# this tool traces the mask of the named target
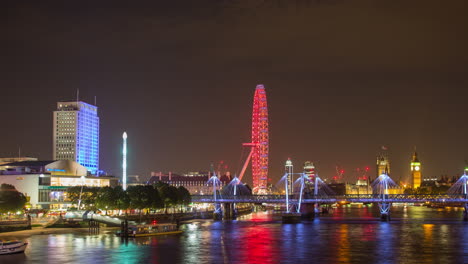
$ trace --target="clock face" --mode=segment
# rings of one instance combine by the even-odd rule
[[[418,171],[420,170],[420,167],[419,166],[415,166],[415,170]]]

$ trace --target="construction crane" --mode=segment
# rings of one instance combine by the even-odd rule
[[[333,176],[333,181],[337,183],[343,180],[343,176],[345,172],[345,170],[338,165],[336,165],[335,167],[336,173],[336,174],[337,175]]]

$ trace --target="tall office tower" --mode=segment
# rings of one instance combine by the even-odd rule
[[[293,174],[293,166],[292,162],[290,158],[289,157],[285,164],[285,173],[289,174],[287,175],[288,189],[288,193],[291,194],[294,192],[293,187],[293,179],[294,181]]]
[[[411,162],[411,172],[412,188],[414,188],[415,189],[420,187],[421,185],[422,180],[421,169],[421,164],[418,159],[416,150],[413,154]]]
[[[308,161],[307,160],[304,164],[304,172],[307,176],[308,180],[311,182],[313,182],[315,178],[315,167],[313,163],[314,162]]]
[[[99,118],[97,114],[97,107],[80,101],[72,102],[57,102],[57,111],[54,111],[53,138],[53,160],[73,160],[87,168],[92,174],[97,173],[99,166]]]

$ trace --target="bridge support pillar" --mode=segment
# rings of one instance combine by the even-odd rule
[[[222,220],[223,218],[223,212],[221,206],[221,204],[219,203],[214,203],[214,207],[213,218],[215,220]]]
[[[326,205],[322,207],[322,206],[319,208],[320,212],[320,214],[328,214],[329,212],[330,205],[328,204],[326,204]]]
[[[464,206],[463,220],[466,221],[468,221],[468,203],[465,203]]]
[[[314,206],[314,212],[316,216],[317,214],[317,216],[321,214],[322,212],[322,208],[320,204],[319,203],[315,203]]]
[[[382,203],[378,203],[381,215],[381,220],[384,221],[390,221],[390,213],[391,203],[387,202],[380,202]]]
[[[232,215],[232,220],[236,220],[238,216],[238,213],[236,203],[232,203],[231,210],[232,208],[231,217]]]
[[[223,218],[226,220],[235,220],[237,217],[237,212],[235,207],[235,203],[225,203],[223,204],[224,208],[224,214]]]
[[[128,240],[128,234],[129,236],[128,229],[128,221],[126,218],[125,220],[121,222],[121,231],[120,236],[123,240],[123,238],[127,238]]]
[[[303,203],[301,206],[301,218],[304,219],[308,220],[312,220],[315,218],[316,212],[316,204],[308,203]]]
[[[291,224],[300,223],[302,218],[302,214],[301,213],[293,212],[288,212],[290,213],[284,212],[282,215],[282,222],[286,224]]]
[[[94,233],[98,233],[100,229],[100,225],[97,221],[91,220],[88,221],[89,232]]]
[[[28,213],[27,217],[28,221],[28,225],[27,229],[32,229],[32,222],[31,217]],[[60,217],[61,219],[61,214]]]

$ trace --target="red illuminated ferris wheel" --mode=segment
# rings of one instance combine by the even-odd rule
[[[268,115],[267,100],[264,85],[257,85],[254,96],[252,119],[252,137],[250,143],[244,143],[243,146],[251,147],[251,150],[245,162],[238,179],[242,179],[250,159],[252,160],[253,193],[258,194],[267,194],[268,172],[268,145],[269,141],[268,130]]]
[[[269,145],[268,122],[268,113],[266,93],[263,85],[257,85],[254,96],[252,120],[252,143],[256,145],[253,150],[252,159],[253,192],[257,193],[264,193],[266,192],[268,177],[268,153]]]

